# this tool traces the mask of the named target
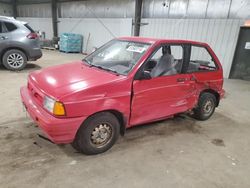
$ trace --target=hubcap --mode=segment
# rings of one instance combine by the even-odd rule
[[[23,57],[19,54],[17,53],[14,53],[10,54],[7,58],[7,62],[9,65],[11,67],[17,69],[15,68],[19,68],[23,65],[24,61]]]
[[[93,131],[91,135],[91,140],[92,144],[93,144],[97,147],[102,147],[106,145],[108,142],[109,144],[110,139],[112,135],[112,129],[110,125],[106,123],[101,123],[103,124],[98,125]]]
[[[211,100],[207,100],[209,101],[206,101],[205,106],[204,104],[203,110],[205,114],[206,115],[210,115],[213,109],[213,104]]]

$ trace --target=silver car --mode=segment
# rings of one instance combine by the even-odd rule
[[[20,21],[10,17],[6,17],[0,16],[0,61],[7,69],[12,70],[21,70],[26,67],[27,61],[33,61],[38,59],[42,56],[42,52],[40,48],[39,39],[38,35],[34,31],[26,22]]]

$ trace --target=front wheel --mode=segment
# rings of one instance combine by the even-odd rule
[[[214,112],[215,111],[216,103],[216,99],[214,95],[210,93],[206,92],[205,92],[201,94],[199,98],[198,105],[193,111],[194,112],[193,117],[198,120],[206,120],[210,118]]]
[[[103,112],[94,115],[87,119],[79,129],[76,135],[75,139],[72,144],[73,147],[80,152],[85,154],[90,155],[102,153],[106,151],[112,147],[118,138],[119,136],[120,125],[118,119],[111,113],[107,112]]]

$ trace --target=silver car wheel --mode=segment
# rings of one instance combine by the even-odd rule
[[[15,69],[20,68],[24,63],[24,58],[22,57],[23,56],[17,53],[13,53],[11,54],[7,57],[7,62],[9,66]]]
[[[92,144],[93,144],[98,148],[106,146],[110,141],[112,136],[112,129],[110,125],[106,123],[103,123],[101,124],[96,127],[95,128],[92,132],[91,136],[91,140]]]
[[[211,100],[207,100],[205,104],[204,105],[203,110],[205,115],[209,116],[213,111],[214,105],[212,101]]]

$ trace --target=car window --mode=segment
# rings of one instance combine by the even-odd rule
[[[4,22],[5,28],[6,28],[6,32],[10,32],[15,30],[18,28],[12,23],[8,22]]]
[[[114,72],[118,74],[126,75],[132,70],[139,60],[146,52],[150,46],[150,44],[148,43],[142,43],[133,41],[113,40],[112,40],[88,56],[84,59],[84,62],[86,62],[92,66],[95,66],[100,69],[105,69],[103,70]]]
[[[152,77],[156,77],[176,74],[181,73],[182,66],[183,60],[183,49],[182,45],[166,45],[157,49],[152,57],[148,60],[144,69],[145,70],[150,72],[151,76]]]
[[[198,46],[192,46],[191,49],[190,60],[188,68],[188,72],[197,72],[208,71],[212,71],[217,69],[216,65],[212,57],[209,52],[208,52],[206,48]]]
[[[0,33],[2,33],[2,22],[0,22]]]

